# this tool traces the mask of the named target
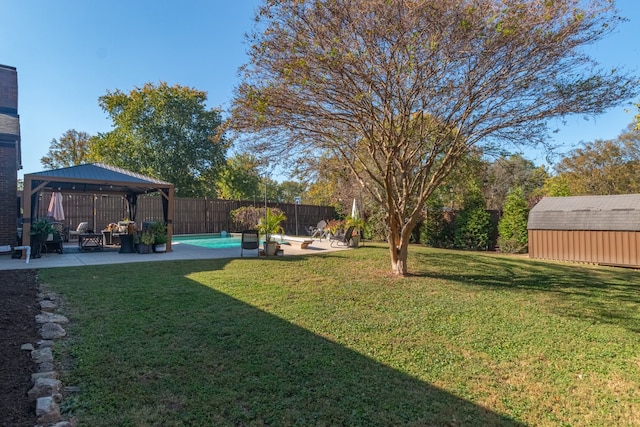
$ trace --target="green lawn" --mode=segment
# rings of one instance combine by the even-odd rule
[[[64,313],[72,320],[66,345],[56,347],[56,357],[69,367],[63,383],[81,387],[79,397],[67,400],[63,406],[79,416],[82,425],[107,426],[346,425],[350,426],[447,425],[640,425],[640,271],[535,261],[525,258],[411,247],[409,266],[414,275],[400,280],[391,277],[387,248],[373,245],[357,250],[304,257],[254,258],[136,264],[40,270],[40,280],[65,298]]]

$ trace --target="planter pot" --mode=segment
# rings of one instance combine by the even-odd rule
[[[358,234],[354,234],[353,236],[352,234],[351,240],[349,246],[357,248],[359,245],[361,236]]]
[[[162,253],[166,252],[166,244],[154,244],[153,249],[154,252],[158,252]]]
[[[278,243],[274,241],[270,241],[266,242],[267,241],[263,242],[264,250],[266,256],[275,256],[277,250],[278,244]]]
[[[152,245],[148,244],[143,244],[141,243],[137,245],[137,249],[139,254],[148,254],[152,253]]]
[[[41,254],[41,249],[42,245],[46,242],[48,237],[45,233],[45,235],[37,235],[39,234],[33,235],[33,234],[29,237],[31,237],[31,258],[40,258]]]

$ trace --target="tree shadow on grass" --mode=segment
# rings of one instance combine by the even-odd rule
[[[417,252],[412,254],[420,266],[419,276],[448,280],[472,286],[556,295],[554,313],[564,316],[605,323],[623,327],[632,332],[640,332],[640,317],[637,312],[640,307],[640,271],[629,269],[576,264],[540,261],[522,257],[497,256],[492,254],[456,251],[426,251]]]
[[[137,267],[167,269],[167,280],[151,284],[135,283],[119,284],[128,277],[115,271],[101,280],[74,284],[67,282],[62,290],[69,305],[90,304],[90,311],[83,314],[76,310],[74,322],[86,323],[71,331],[78,343],[73,351],[81,355],[90,348],[89,339],[99,343],[99,355],[85,355],[79,362],[75,376],[83,390],[81,398],[88,407],[79,420],[95,425],[298,425],[326,425],[363,426],[486,425],[520,426],[524,424],[405,374],[316,334],[210,287],[196,280],[199,275],[216,275],[230,260],[214,260],[204,272],[201,264],[187,262]]]

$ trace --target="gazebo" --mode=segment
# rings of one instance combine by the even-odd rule
[[[120,194],[125,197],[129,205],[129,210],[135,217],[137,195],[157,192],[161,193],[164,218],[167,225],[167,251],[171,251],[171,245],[173,229],[174,205],[174,185],[170,183],[120,168],[100,163],[91,163],[59,169],[50,170],[24,175],[24,190],[22,199],[23,225],[22,244],[28,247],[31,222],[35,216],[39,191],[45,190],[68,193],[105,193]]]

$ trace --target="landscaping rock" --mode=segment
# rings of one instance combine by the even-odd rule
[[[52,396],[38,398],[36,402],[36,410],[37,420],[39,424],[43,424],[56,423],[61,420],[60,407],[54,400]]]
[[[47,312],[52,312],[59,306],[54,301],[46,300],[42,300],[44,301],[40,301],[40,307],[42,311]]]
[[[36,323],[42,323],[40,324],[53,322],[54,323],[68,323],[69,321],[67,317],[62,315],[51,313],[45,313],[47,312],[36,315]]]
[[[47,396],[51,396],[54,394],[58,394],[61,386],[61,382],[59,380],[50,378],[37,378],[34,385],[32,389],[28,391],[27,395],[31,400],[35,400],[39,398]]]
[[[51,362],[53,361],[53,357],[51,348],[47,347],[42,349],[34,350],[31,353],[31,357],[36,363]]]
[[[46,323],[41,327],[40,334],[44,339],[49,340],[60,338],[66,336],[66,331],[57,323]]]
[[[47,372],[43,372],[33,373],[31,376],[32,382],[34,382],[35,383],[37,379],[42,378],[57,379],[59,375],[56,371],[45,371]]]

